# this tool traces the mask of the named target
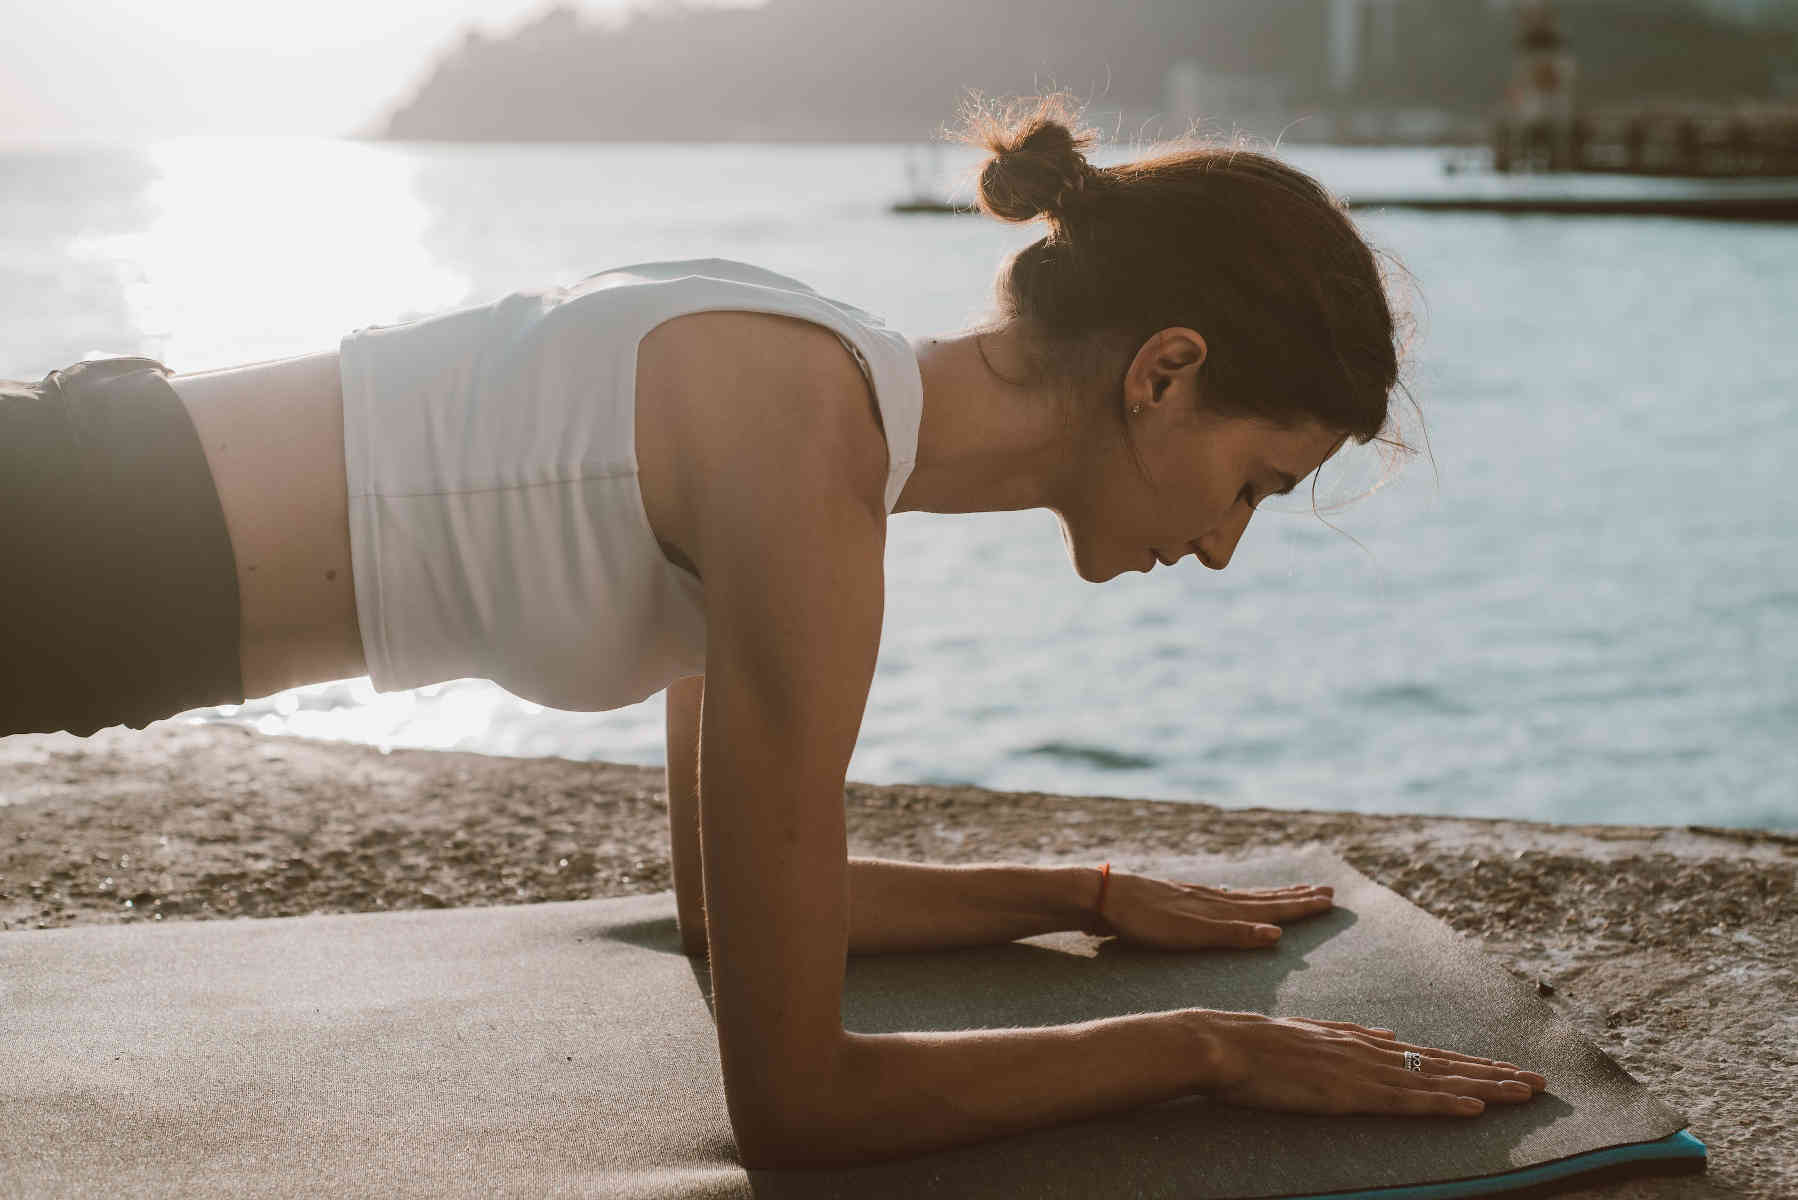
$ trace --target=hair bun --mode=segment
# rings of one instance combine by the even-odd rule
[[[980,173],[978,192],[979,208],[1005,221],[1023,222],[1044,214],[1059,221],[1084,197],[1097,174],[1082,152],[1096,140],[1092,131],[1074,131],[1077,118],[1065,93],[1057,93],[1017,103],[997,114],[974,107],[960,140],[983,146],[993,154]]]

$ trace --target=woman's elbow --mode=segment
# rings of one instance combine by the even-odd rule
[[[745,1169],[754,1170],[792,1169],[808,1166],[795,1143],[766,1135],[733,1130],[740,1163]]]
[[[842,1069],[846,1064],[839,1058],[836,1071],[809,1072],[795,1067],[751,1086],[726,1078],[727,1103],[740,1160],[746,1168],[761,1169],[813,1168],[867,1161],[876,1148],[865,1144],[867,1089],[855,1086]]]
[[[740,1162],[745,1168],[762,1170],[815,1168],[856,1162],[859,1157],[844,1135],[840,1119],[817,1114],[808,1118],[792,1115],[776,1120],[756,1119],[732,1122]]]

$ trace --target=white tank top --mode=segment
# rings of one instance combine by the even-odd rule
[[[874,391],[890,455],[884,505],[890,514],[914,464],[922,404],[919,368],[908,340],[856,306],[825,298],[798,280],[741,262],[712,258],[637,264],[598,273],[568,287],[516,292],[493,302],[400,324],[359,328],[340,341],[351,557],[358,618],[370,679],[379,692],[465,677],[488,678],[519,697],[560,709],[594,711],[632,704],[705,667],[705,615],[701,580],[663,555],[644,510],[634,444],[637,344],[652,328],[678,315],[705,310],[748,310],[798,316],[830,329],[854,352]]]

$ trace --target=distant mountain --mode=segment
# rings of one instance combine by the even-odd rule
[[[375,126],[379,138],[416,140],[642,140],[921,141],[954,116],[956,102],[972,88],[994,98],[1064,86],[1090,103],[1089,116],[1110,113],[1129,119],[1168,112],[1172,68],[1199,72],[1199,114],[1209,126],[1232,124],[1234,95],[1295,115],[1366,104],[1409,105],[1476,114],[1492,107],[1511,71],[1512,16],[1496,0],[1394,0],[1395,19],[1382,57],[1340,88],[1333,85],[1331,0],[772,0],[760,9],[700,9],[681,5],[637,10],[621,24],[592,24],[564,5],[501,39],[470,32],[440,59],[418,90]],[[1680,0],[1586,0],[1559,5],[1562,26],[1579,60],[1579,95],[1584,102],[1616,102],[1646,96],[1712,99],[1768,95],[1798,60],[1793,35],[1751,30]]]

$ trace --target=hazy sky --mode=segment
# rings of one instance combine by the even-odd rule
[[[357,130],[418,85],[434,56],[473,24],[490,33],[507,32],[552,6],[549,0],[143,0],[0,0],[0,44],[6,47],[6,69],[0,72],[0,141],[71,138],[128,139],[190,133],[260,133],[343,134]],[[613,18],[654,0],[583,0],[576,6],[593,20]]]

